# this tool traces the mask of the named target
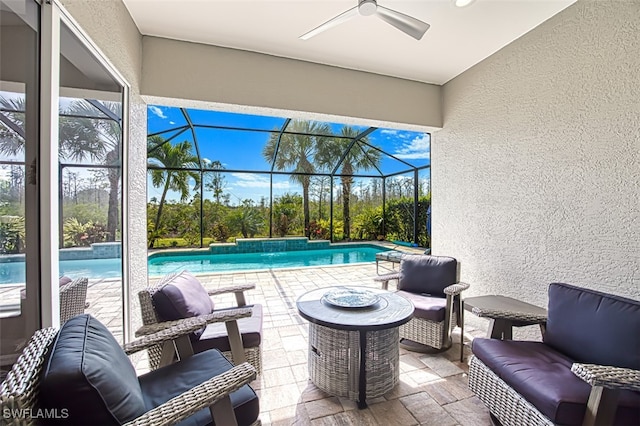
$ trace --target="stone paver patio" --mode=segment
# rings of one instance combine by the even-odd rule
[[[467,387],[467,379],[469,348],[465,346],[465,362],[459,363],[459,343],[455,343],[448,351],[435,355],[430,355],[400,350],[400,384],[386,395],[368,401],[369,407],[362,410],[357,409],[356,403],[344,398],[333,397],[316,388],[308,379],[307,365],[308,325],[297,313],[295,302],[300,295],[312,289],[346,284],[376,287],[372,279],[375,274],[375,263],[364,264],[250,272],[215,274],[199,276],[205,287],[214,288],[243,283],[256,283],[256,289],[247,293],[247,303],[261,303],[265,309],[263,340],[263,373],[251,384],[260,397],[261,412],[260,417],[264,425],[464,425],[482,426],[490,424],[488,411]],[[88,295],[90,307],[87,311],[111,327],[115,335],[121,339],[120,321],[119,281],[90,283]],[[215,299],[216,307],[233,306],[233,295]],[[483,335],[484,331],[467,327],[464,334],[467,340]],[[139,373],[148,370],[146,359],[135,362]],[[459,328],[454,333],[454,342],[459,342]]]

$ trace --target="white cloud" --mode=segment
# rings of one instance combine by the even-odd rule
[[[162,119],[166,119],[167,117],[161,108],[157,106],[149,106],[148,109],[155,115]]]
[[[174,125],[176,123],[173,121],[169,121],[170,126],[171,125]]]
[[[398,134],[398,130],[390,129],[383,129],[379,131],[381,134],[390,135],[396,135]]]
[[[404,143],[393,155],[399,158],[404,159],[430,159],[430,139],[428,134],[423,134],[416,137],[412,140],[407,143]]]
[[[269,188],[270,184],[270,180],[268,175],[251,174],[243,173],[232,173],[231,175],[238,180],[232,185],[239,187],[246,188]],[[287,189],[291,186],[288,181],[282,181],[280,182],[273,182],[273,189]]]

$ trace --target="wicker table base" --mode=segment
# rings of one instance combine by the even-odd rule
[[[380,396],[392,390],[399,380],[399,327],[408,322],[413,314],[414,308],[410,301],[396,294],[383,290],[360,287],[329,287],[313,290],[302,295],[296,302],[299,314],[309,321],[309,372],[311,381],[321,389],[333,395],[344,397],[357,401],[359,408],[367,408],[366,399]],[[348,300],[355,298],[356,302],[361,295],[374,296],[372,302],[363,306],[341,306],[327,297],[335,292],[346,294]]]
[[[334,329],[310,323],[309,328],[309,372],[311,380],[317,387],[330,394],[359,401],[380,396],[392,390],[399,381],[399,351],[398,347],[399,333],[398,328],[386,329],[378,331],[350,331]],[[361,357],[364,357],[365,379],[364,387],[360,385],[361,375]],[[364,334],[364,351],[361,352],[361,338]],[[365,388],[365,396],[359,393]]]

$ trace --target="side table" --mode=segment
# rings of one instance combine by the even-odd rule
[[[495,338],[504,340],[508,340],[512,339],[512,328],[538,324],[540,326],[542,334],[544,337],[547,314],[546,309],[507,296],[493,295],[482,296],[465,298],[462,302],[464,308],[461,312],[461,349],[460,358],[462,363],[463,358],[464,338],[464,310],[470,311],[479,317],[490,318],[490,323],[486,338]]]

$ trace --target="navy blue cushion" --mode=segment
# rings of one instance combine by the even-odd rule
[[[86,313],[72,318],[63,325],[45,361],[42,373],[40,389],[40,399],[41,409],[67,409],[68,418],[50,419],[51,424],[101,425],[122,424],[141,415],[147,411],[135,371],[129,359],[107,328],[96,319]]]
[[[199,353],[178,362],[143,375],[139,379],[146,406],[149,410],[190,389],[232,368],[232,364],[217,350],[210,350],[205,352]],[[258,398],[249,385],[245,385],[230,395],[232,405],[239,425],[250,425],[257,419],[260,411]],[[181,426],[196,426],[211,424],[212,419],[208,408],[196,413],[178,424]]]
[[[457,262],[455,258],[441,256],[419,255],[405,255],[402,259],[400,266],[400,278],[398,286],[398,290],[402,290],[414,293],[420,293],[431,296],[444,297],[444,288],[457,282]]]
[[[191,336],[192,345],[195,352],[201,352],[210,349],[217,349],[224,352],[231,350],[229,340],[225,323],[216,323],[208,324],[200,336],[194,335]],[[249,306],[252,308],[252,316],[248,318],[242,318],[237,321],[238,326],[244,348],[253,348],[259,346],[261,342],[261,338],[263,318],[262,306],[259,304]],[[216,312],[222,312],[225,310],[219,310]]]
[[[152,295],[153,304],[157,313],[162,320],[168,321],[194,317],[211,313],[214,308],[213,302],[206,290],[202,285],[199,280],[187,271],[183,271],[168,282]],[[205,328],[194,333],[198,337]]]
[[[617,366],[640,370],[640,302],[625,298],[566,284],[554,283],[549,286],[548,319],[544,342],[578,362]]]
[[[415,309],[414,312],[413,317],[425,319],[434,322],[442,322],[445,320],[446,306],[446,299],[441,297],[426,297],[419,294],[403,291],[398,291],[395,293],[409,300],[413,303]]]
[[[541,342],[515,341],[477,338],[472,341],[472,352],[479,359],[498,376],[554,423],[565,425],[581,425],[591,389],[591,386],[572,373],[571,366],[573,362],[570,358]],[[614,424],[621,425],[637,426],[640,419],[640,393],[629,391],[620,391],[618,407]]]

